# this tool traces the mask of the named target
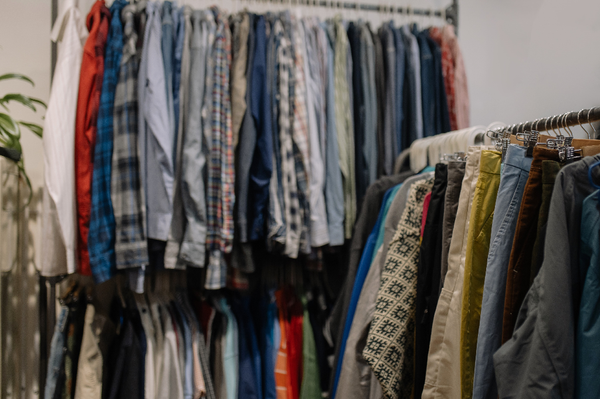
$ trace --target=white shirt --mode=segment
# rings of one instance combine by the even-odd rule
[[[88,33],[76,0],[63,0],[60,5],[60,13],[52,30],[51,39],[58,44],[58,55],[48,107],[45,119],[43,142],[45,171],[44,176],[46,193],[44,208],[51,212],[44,212],[42,239],[44,250],[41,267],[41,274],[45,276],[54,276],[75,272],[77,268],[76,250],[77,246],[77,222],[75,196],[74,155],[75,121],[79,83],[79,78],[84,45]]]

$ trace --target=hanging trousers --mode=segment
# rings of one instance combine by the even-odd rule
[[[465,263],[461,318],[460,361],[462,399],[471,398],[473,386],[473,375],[475,364],[475,356],[480,318],[484,284],[494,212],[500,181],[501,153],[496,151],[486,151],[481,152],[480,172],[474,196],[470,218]]]
[[[508,267],[503,319],[502,343],[506,342],[512,335],[519,309],[530,286],[530,280],[533,249],[537,234],[538,217],[542,199],[543,184],[542,177],[543,172],[542,165],[544,160],[559,161],[558,151],[537,146],[533,151],[533,157],[527,182],[525,187],[520,209]]]
[[[490,249],[488,254],[482,302],[480,324],[478,335],[473,387],[473,399],[497,399],[497,391],[492,356],[495,351],[500,347],[507,268],[513,241],[519,211],[524,189],[528,178],[532,158],[526,156],[526,149],[516,145],[509,145],[502,167],[502,172],[494,212],[494,218],[492,224]]]

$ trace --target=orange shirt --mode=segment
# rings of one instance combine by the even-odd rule
[[[98,0],[93,6],[87,17],[86,24],[90,33],[85,43],[80,75],[75,128],[75,183],[77,207],[78,231],[78,241],[77,252],[79,263],[79,273],[86,275],[91,275],[88,250],[88,236],[91,208],[91,190],[93,166],[93,157],[97,128],[97,120],[104,69],[104,56],[110,20],[110,11],[105,5],[104,0]]]
[[[287,311],[286,296],[282,290],[278,290],[276,293],[277,303],[279,310],[278,322],[280,327],[281,335],[280,342],[275,367],[275,381],[276,385],[277,399],[293,399],[292,393],[291,380],[289,372],[288,355],[288,332],[287,328],[289,324],[287,320]]]

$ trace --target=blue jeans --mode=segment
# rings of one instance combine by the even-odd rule
[[[66,328],[68,317],[68,306],[62,306],[52,339],[51,344],[50,355],[48,363],[47,376],[44,397],[47,398],[53,398],[55,392],[57,381],[61,371],[65,352],[62,348],[65,346]]]
[[[526,149],[515,145],[510,145],[505,158],[494,213],[494,218],[492,224],[490,248],[488,255],[476,354],[473,390],[473,399],[495,399],[498,395],[494,371],[492,354],[500,347],[508,264],[524,189],[529,173],[532,158],[526,156]]]

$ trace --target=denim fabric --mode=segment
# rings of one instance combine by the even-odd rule
[[[113,116],[115,93],[123,50],[123,28],[120,16],[122,10],[127,3],[123,0],[117,0],[112,5],[110,9],[112,17],[110,28],[107,39],[103,81],[98,114],[96,142],[94,152],[91,199],[91,213],[88,237],[95,238],[88,241],[88,247],[91,270],[96,283],[101,283],[109,279],[113,276],[116,264],[115,251],[115,222],[111,198],[111,177],[113,146]]]
[[[172,14],[173,20],[175,37],[173,57],[173,81],[172,85],[173,89],[173,121],[175,135],[174,139],[174,143],[178,143],[178,131],[180,111],[180,93],[182,65],[182,61],[185,33],[184,11],[182,6],[181,8],[175,9]],[[174,146],[174,154],[173,158],[175,166],[178,162],[176,158],[177,146]]]
[[[237,198],[236,225],[239,241],[244,244],[249,241],[249,231],[248,216],[249,208],[248,204],[250,192],[250,171],[253,155],[256,147],[257,131],[256,125],[252,116],[253,86],[252,84],[255,49],[256,44],[255,23],[257,20],[257,15],[249,13],[249,20],[248,51],[248,56],[246,72],[247,85],[246,94],[246,100],[247,108],[243,119],[239,137],[239,143],[236,156],[236,196]]]
[[[270,94],[267,86],[266,63],[266,48],[267,42],[264,16],[256,16],[255,47],[252,68],[252,97],[250,105],[257,130],[256,144],[250,169],[250,206],[249,213],[250,241],[263,239],[265,230],[266,211],[268,210],[269,192],[269,185],[273,170],[272,158],[273,154],[271,119]]]
[[[327,125],[326,168],[326,178],[325,193],[328,223],[328,227],[331,246],[341,246],[344,242],[344,198],[342,182],[342,176],[340,168],[335,112],[334,77],[334,58],[333,49],[335,38],[329,33],[328,47],[327,78]]]
[[[56,391],[57,381],[62,369],[64,356],[65,352],[63,348],[65,344],[66,334],[66,327],[68,318],[69,310],[67,306],[62,306],[55,328],[51,343],[50,354],[48,361],[47,377],[44,392],[44,397],[52,399]]]
[[[435,83],[434,58],[428,43],[428,31],[424,30],[416,35],[419,44],[420,52],[421,74],[422,104],[423,126],[423,134],[425,138],[437,134],[435,127],[436,120],[435,109],[436,100],[435,93]]]
[[[394,160],[404,148],[403,137],[405,130],[403,130],[403,123],[405,115],[403,114],[404,88],[404,84],[406,65],[406,52],[401,33],[400,33],[399,29],[394,28],[393,22],[390,22],[390,28],[392,31],[394,39],[395,53],[395,80],[396,84],[395,97],[395,113],[394,144]]]
[[[473,399],[494,399],[498,396],[495,380],[492,355],[500,347],[501,339],[502,320],[507,272],[507,267],[524,189],[529,173],[532,158],[526,156],[526,149],[515,145],[510,145],[506,154],[495,207],[491,233],[491,241],[487,263],[482,302],[480,325],[478,336],[473,385]]]
[[[206,148],[208,144],[205,139],[204,132],[204,126],[207,122],[206,115],[202,114],[207,90],[205,85],[207,73],[205,60],[209,51],[209,27],[203,16],[203,11],[193,11],[193,31],[190,56],[191,60],[189,90],[189,110],[182,154],[182,196],[184,211],[187,221],[184,237],[181,247],[180,254],[181,259],[189,265],[203,267],[205,263],[206,253],[206,247],[207,219],[205,193],[205,182]]]

